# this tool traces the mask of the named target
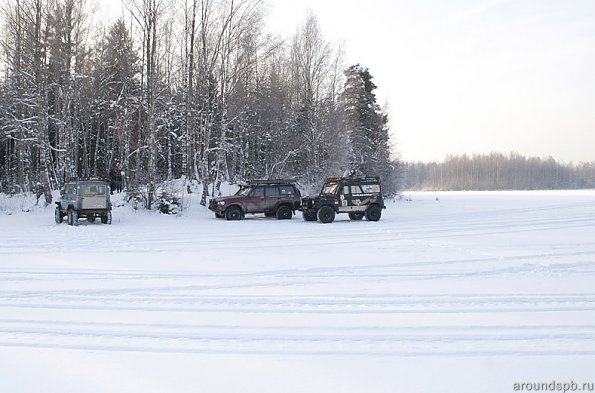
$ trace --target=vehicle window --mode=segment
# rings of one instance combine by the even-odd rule
[[[284,196],[289,195],[294,195],[295,193],[294,188],[291,186],[279,186],[280,194]]]
[[[75,194],[76,190],[76,185],[74,184],[67,184],[65,187],[64,194]]]
[[[101,196],[105,195],[105,191],[106,191],[105,185],[99,185],[96,184],[92,185],[84,185],[83,190],[83,196],[89,197],[94,196]]]
[[[325,184],[321,192],[321,194],[330,195],[335,195],[338,187],[339,185],[336,183],[328,183],[326,184]]]
[[[358,185],[352,185],[351,188],[351,192],[354,194],[359,194],[363,193],[362,188]]]
[[[264,187],[255,187],[250,194],[251,197],[259,197],[264,196]]]
[[[265,189],[265,193],[267,197],[278,197],[279,195],[279,188],[275,187],[266,187]]]
[[[365,193],[379,193],[381,192],[380,188],[380,184],[365,184],[367,185],[362,185],[362,188]]]
[[[238,190],[235,195],[240,196],[247,196],[250,192],[253,189],[249,187],[243,187]]]

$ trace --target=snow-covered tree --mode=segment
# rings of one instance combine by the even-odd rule
[[[91,174],[97,176],[107,176],[112,170],[123,171],[129,175],[139,156],[131,153],[140,147],[138,143],[138,137],[141,118],[141,104],[139,74],[140,70],[139,59],[129,32],[123,20],[119,19],[110,26],[106,34],[95,47],[94,65],[93,76],[95,93],[92,105],[93,119],[93,130],[92,137],[94,141],[92,152],[93,164]]]
[[[0,185],[3,190],[32,190],[40,182],[47,190],[59,188],[69,176],[106,176],[124,170],[127,183],[149,208],[152,204],[160,182],[181,177],[203,183],[202,204],[210,195],[217,194],[222,181],[238,182],[253,178],[294,177],[307,184],[320,181],[325,175],[342,173],[355,160],[349,114],[338,98],[344,80],[341,52],[323,38],[315,16],[310,13],[292,39],[285,42],[264,33],[265,3],[261,0],[179,0],[173,3],[162,0],[122,0],[128,14],[113,23],[93,44],[89,42],[94,20],[84,0],[6,0],[2,7],[4,26],[0,38],[4,73],[0,85]],[[378,159],[377,148],[357,158],[365,162]]]
[[[388,143],[388,118],[377,103],[374,91],[377,87],[372,81],[372,77],[368,69],[357,64],[350,67],[345,71],[346,78],[345,87],[341,97],[345,112],[347,132],[351,145],[351,157],[353,165],[365,174],[370,175],[384,173],[390,164],[390,149]]]

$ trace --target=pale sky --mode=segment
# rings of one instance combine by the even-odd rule
[[[309,10],[316,14],[325,39],[345,48],[346,66],[357,63],[368,67],[378,88],[377,93],[379,104],[387,105],[393,142],[400,157],[409,161],[440,161],[448,154],[508,152],[514,151],[529,156],[552,157],[565,162],[595,161],[595,0],[269,0],[268,31],[289,38],[304,21]],[[120,15],[120,0],[97,0],[102,8],[112,3],[110,13]]]
[[[595,0],[326,0],[269,0],[272,6],[269,21],[270,30],[286,36],[292,35],[305,18],[308,8],[317,16],[325,38],[344,45],[348,65],[357,62],[368,67],[378,88],[379,104],[388,103],[392,134],[400,156],[406,160],[441,160],[448,154],[503,152],[515,151],[525,155],[551,156],[564,162],[595,161]]]

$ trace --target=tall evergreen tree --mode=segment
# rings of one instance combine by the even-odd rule
[[[346,116],[346,129],[350,142],[352,167],[366,175],[381,175],[384,179],[392,176],[393,168],[391,164],[388,131],[388,118],[377,103],[374,91],[377,87],[372,81],[372,76],[367,68],[357,64],[348,68],[345,72],[346,79],[345,86],[341,99]]]
[[[138,137],[140,119],[140,85],[138,79],[140,68],[139,59],[134,47],[133,41],[123,19],[118,19],[109,29],[106,35],[96,48],[94,76],[96,95],[93,105],[93,110],[95,114],[93,135],[96,142],[94,146],[94,167],[91,174],[107,176],[112,169],[125,170],[127,175],[130,173],[131,159],[136,163],[137,155],[129,153],[139,148]]]

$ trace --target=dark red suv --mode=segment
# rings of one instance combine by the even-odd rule
[[[240,220],[247,214],[264,213],[266,217],[271,217],[275,216],[279,219],[290,219],[300,207],[301,201],[301,196],[300,192],[293,181],[289,180],[253,180],[244,185],[240,189],[235,195],[211,199],[209,203],[209,209],[215,212],[216,218],[225,218],[228,220]]]

